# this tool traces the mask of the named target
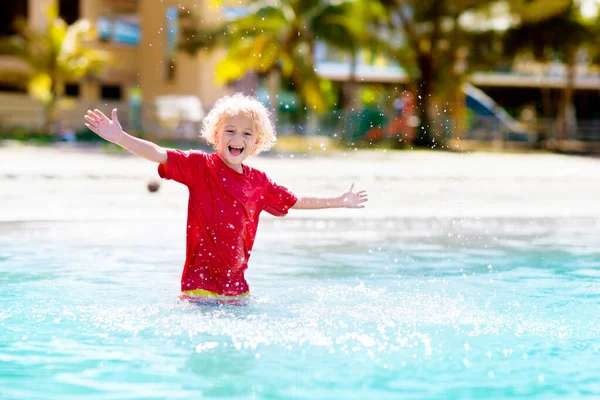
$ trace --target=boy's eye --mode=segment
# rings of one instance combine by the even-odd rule
[[[245,132],[245,135],[250,136],[252,136],[252,133],[248,132]]]
[[[228,133],[233,133],[233,130],[229,129],[225,131]]]

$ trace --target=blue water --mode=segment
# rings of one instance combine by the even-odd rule
[[[184,225],[170,221],[37,222],[0,224],[0,399],[179,399],[183,398],[258,399],[586,398],[600,395],[600,223],[593,219],[393,219],[370,221],[265,218],[261,223],[248,277],[254,297],[248,306],[194,306],[176,301],[184,249]]]

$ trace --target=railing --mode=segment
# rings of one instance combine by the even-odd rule
[[[19,127],[30,129],[41,125],[43,120],[43,109],[41,104],[32,100],[25,94],[11,94],[0,94],[0,126],[3,130]]]
[[[586,142],[600,142],[600,120],[582,120],[576,121],[573,125],[568,123],[564,125],[560,120],[551,120],[546,119],[535,122],[534,127],[535,131],[544,139],[551,140],[566,140]]]
[[[43,105],[24,94],[0,94],[0,131],[6,131],[19,128],[34,131],[38,131],[42,128],[44,115]],[[119,109],[119,118],[123,125],[129,128],[131,124],[130,108],[126,103],[115,101],[85,101],[75,98],[62,98],[63,106],[57,106],[55,113],[54,133],[59,130],[61,125],[67,124],[71,128],[77,130],[85,128],[83,117],[88,109],[98,108],[101,104],[102,110],[109,112],[115,107]],[[69,105],[64,106],[65,103]]]
[[[586,142],[600,142],[600,120],[586,120],[584,121],[579,121],[576,128],[575,135],[573,139],[576,140]]]
[[[459,134],[449,135],[453,138],[463,140],[496,143],[494,144],[510,143],[527,147],[536,147],[541,137],[541,131],[534,126],[526,124],[513,124],[509,125],[504,123],[496,117],[471,116],[468,121],[466,128]]]
[[[507,144],[518,146],[534,148],[569,149],[585,151],[591,151],[600,145],[600,120],[580,120],[574,123],[565,125],[559,120],[541,119],[528,124],[520,123],[515,130],[501,124],[494,117],[473,117],[470,122],[468,129],[458,138],[463,141],[484,142],[493,143],[500,146]],[[591,148],[588,144],[597,145]]]
[[[76,98],[65,98],[55,111],[55,129],[51,133],[55,133],[61,125],[68,125],[70,129],[79,130],[85,129],[83,118],[88,109],[98,108],[109,114],[114,107],[118,109],[119,120],[125,129],[129,130],[146,132],[153,135],[168,137],[186,137],[191,138],[198,135],[199,124],[181,119],[166,121],[159,121],[156,111],[156,105],[143,105],[139,107],[132,107],[128,102],[100,100],[94,101],[87,101]],[[33,132],[42,129],[44,113],[42,104],[30,98],[27,94],[13,93],[2,93],[0,97],[0,131],[9,131],[15,129],[25,129]]]
[[[103,6],[110,9],[114,11],[116,10],[127,11],[131,12],[132,11],[137,11],[139,6],[140,0],[103,0]]]
[[[519,124],[511,127],[501,123],[496,117],[471,117],[465,127],[459,129],[445,116],[435,124],[443,127],[445,138],[451,142],[470,142],[502,148],[507,147],[566,149],[576,149],[583,152],[600,150],[600,120],[580,120],[573,126],[567,126],[566,135],[560,135],[563,128],[557,120],[539,120],[531,124]],[[413,139],[417,129],[411,117],[399,117],[389,113],[382,114],[375,110],[369,113],[335,111],[324,115],[310,114],[304,119],[293,118],[289,113],[278,113],[276,128],[279,135],[326,136],[349,143],[376,142],[400,135],[408,143]],[[115,106],[119,111],[119,120],[126,130],[150,136],[178,140],[194,141],[199,140],[201,121],[193,121],[183,117],[175,116],[167,120],[161,120],[158,116],[156,105],[146,104],[136,107],[124,102],[88,101],[73,98],[69,107],[58,110],[56,114],[57,123],[53,131],[57,132],[66,125],[75,130],[85,129],[83,116],[88,109],[100,107],[108,114]],[[24,128],[32,131],[39,130],[43,122],[43,107],[25,94],[0,94],[0,131],[7,131],[17,128]]]

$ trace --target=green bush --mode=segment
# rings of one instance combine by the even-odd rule
[[[22,128],[18,128],[8,131],[4,131],[0,132],[0,140],[13,140],[27,142],[44,144],[45,143],[52,143],[55,139],[54,135],[48,133],[42,132],[32,131]]]
[[[83,130],[77,131],[75,135],[77,143],[78,142],[100,142],[105,140],[103,139],[89,129],[85,129]]]

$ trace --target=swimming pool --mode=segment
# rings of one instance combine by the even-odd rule
[[[184,250],[184,226],[165,219],[148,221],[128,220],[0,223],[0,399],[88,399],[263,398],[267,399],[528,398],[580,398],[600,396],[600,226],[598,218],[534,217],[445,218],[399,217],[352,219],[345,217],[287,219],[262,219],[247,277],[254,297],[248,306],[198,307],[176,301]]]

